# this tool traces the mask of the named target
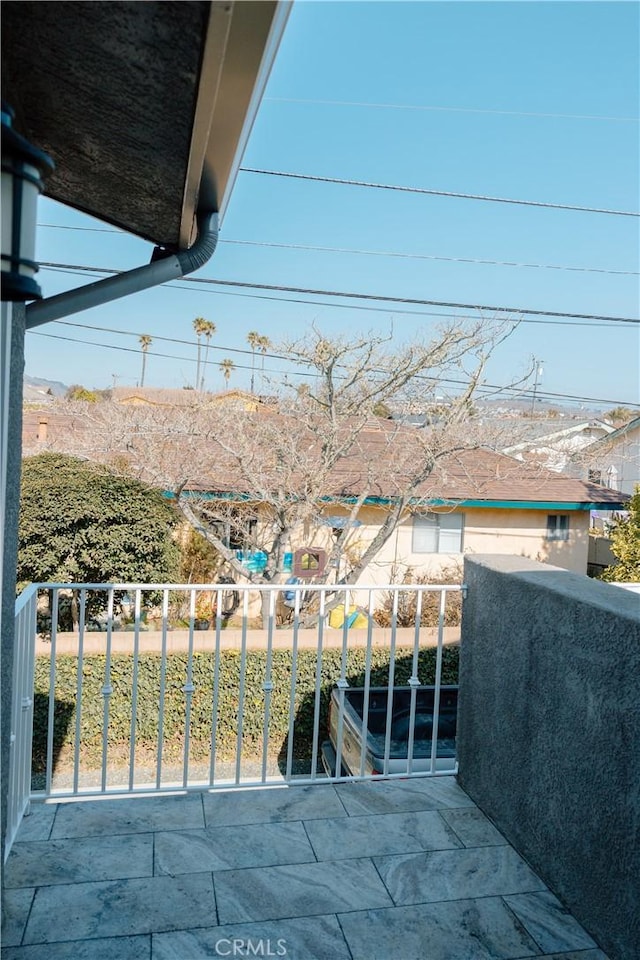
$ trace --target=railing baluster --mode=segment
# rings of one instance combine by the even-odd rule
[[[349,588],[344,588],[343,608],[344,614],[340,677],[337,682],[338,692],[338,719],[336,739],[336,769],[335,774],[338,778],[341,774],[341,761],[343,748],[344,730],[344,718],[345,690],[350,687],[346,678],[347,666],[348,622],[348,610],[350,595]]]
[[[212,705],[212,724],[211,741],[209,785],[213,786],[215,779],[216,751],[217,747],[217,731],[219,696],[220,660],[221,644],[222,616],[222,605],[223,591],[219,588],[216,594],[216,622],[215,645],[214,675]]]
[[[107,778],[108,743],[108,735],[110,704],[110,699],[113,693],[111,682],[111,656],[113,621],[114,605],[114,591],[111,587],[108,591],[106,648],[104,684],[101,691],[103,698],[103,731],[101,783],[103,792],[106,790]]]
[[[311,775],[312,780],[316,780],[316,775],[318,760],[318,748],[321,701],[322,669],[322,658],[324,631],[326,596],[326,592],[323,588],[320,592],[317,645],[316,650],[316,668],[314,702],[314,712],[312,758]]]
[[[272,673],[272,654],[273,634],[275,622],[275,605],[276,595],[275,591],[269,591],[269,608],[267,638],[267,652],[265,672],[265,680],[263,685],[264,697],[264,713],[261,781],[266,783],[267,770],[269,735],[269,725],[271,701],[273,686],[271,677]]]
[[[243,606],[240,675],[239,682],[237,736],[236,755],[235,784],[240,784],[241,774],[242,744],[243,736],[243,722],[245,687],[246,661],[247,645],[247,626],[249,593],[247,589],[243,593]]]
[[[360,776],[364,776],[365,761],[367,748],[368,726],[368,718],[370,695],[370,682],[373,628],[373,590],[369,589],[368,593],[367,616],[368,614],[367,641],[365,663],[365,673],[361,738]]]
[[[419,662],[419,650],[423,595],[423,591],[419,586],[416,590],[416,604],[414,642],[412,665],[412,673],[409,679],[410,691],[410,706],[409,735],[407,747],[407,771],[408,775],[412,774],[414,754],[415,726],[417,691],[420,682],[418,674]]]
[[[390,652],[388,680],[387,707],[385,731],[385,742],[383,766],[383,773],[388,775],[389,769],[392,719],[393,717],[393,700],[395,673],[395,656],[397,623],[398,611],[399,591],[396,587],[393,592]]]
[[[136,588],[135,593],[134,620],[134,653],[132,683],[132,708],[130,734],[130,754],[128,787],[131,792],[134,788],[135,770],[135,759],[137,716],[138,683],[139,661],[140,617],[140,613],[141,591]]]
[[[194,633],[196,602],[196,590],[190,590],[190,618],[186,684],[181,688],[185,694],[185,723],[183,769],[183,788],[188,785],[190,742],[191,712],[192,699],[195,688],[193,682],[193,663]]]
[[[50,797],[52,788],[53,760],[55,709],[56,663],[56,653],[57,631],[59,611],[59,597],[58,588],[54,588],[51,607],[51,635],[49,685],[48,719],[47,732],[47,746],[45,782],[45,795]]]
[[[86,606],[86,589],[81,589],[80,596],[79,631],[77,674],[76,713],[73,772],[73,785],[74,793],[78,793],[81,734],[82,703],[83,685],[83,663],[84,641]]]
[[[166,682],[167,659],[168,606],[169,602],[169,591],[167,587],[163,590],[162,607],[161,667],[160,672],[159,705],[158,737],[156,771],[156,789],[160,788],[162,781],[162,774],[164,739],[164,721]]]
[[[434,687],[433,719],[430,770],[432,774],[435,772],[437,764],[437,747],[439,718],[440,696],[442,666],[443,642],[447,591],[441,588],[440,595],[436,663]]]
[[[289,704],[289,716],[285,780],[289,782],[292,777],[293,756],[295,729],[295,700],[296,696],[298,639],[300,616],[301,590],[296,587],[295,591],[292,645],[291,682]]]

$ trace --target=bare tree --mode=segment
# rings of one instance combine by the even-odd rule
[[[341,582],[355,583],[396,529],[417,507],[441,495],[446,463],[465,452],[486,445],[486,436],[472,415],[472,400],[482,380],[488,357],[514,326],[483,321],[476,324],[450,323],[431,341],[418,341],[394,351],[390,337],[329,338],[314,329],[309,337],[277,347],[299,366],[303,380],[296,389],[280,390],[277,406],[248,411],[243,404],[212,403],[194,393],[192,406],[112,409],[103,428],[90,431],[94,442],[103,449],[94,456],[125,456],[130,472],[173,493],[177,505],[192,526],[213,544],[237,577],[253,582],[283,581],[283,555],[315,530],[330,533],[326,505],[333,503],[343,516],[334,529],[329,567]],[[359,543],[358,515],[373,498],[386,504],[376,531]],[[428,424],[420,430],[400,418],[391,420],[374,416],[381,403],[397,412],[419,406],[427,412]],[[265,569],[251,573],[237,555],[238,547],[265,554]],[[457,470],[467,469],[461,458]]]

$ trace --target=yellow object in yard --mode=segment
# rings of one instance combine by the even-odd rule
[[[355,605],[349,608],[347,619],[347,624],[348,628],[366,628],[368,625],[368,619]],[[344,611],[344,605],[342,604],[332,610],[329,615],[329,625],[333,628],[342,628],[345,620]]]

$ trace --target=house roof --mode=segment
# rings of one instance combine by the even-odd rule
[[[607,446],[619,439],[637,431],[640,431],[640,416],[639,416],[613,431],[607,436],[599,439],[596,443],[600,446]]]
[[[225,0],[221,2],[129,2],[125,0],[102,2],[32,3],[7,0],[2,5],[2,97],[15,109],[15,129],[53,157],[57,167],[45,183],[47,195],[169,249],[187,248],[191,243],[197,209],[218,210],[223,216],[241,155],[290,5],[272,0]]]
[[[460,450],[443,454],[452,444],[451,434],[443,435],[377,418],[356,426],[356,437],[326,479],[320,463],[322,422],[313,429],[299,417],[285,416],[266,404],[255,410],[233,404],[210,405],[195,391],[175,391],[189,408],[161,400],[141,405],[104,403],[57,408],[49,418],[48,448],[98,459],[132,454],[147,480],[167,488],[188,478],[186,489],[228,499],[256,500],[283,485],[293,498],[306,489],[318,490],[317,477],[322,477],[321,496],[328,502],[346,502],[365,493],[369,503],[388,503],[405,491],[417,464],[433,458],[433,469],[412,494],[415,505],[461,503],[483,507],[579,510],[624,508],[629,496],[601,485],[573,478],[480,446],[469,449],[469,437],[460,435]],[[26,418],[25,449],[31,452],[41,446],[35,441],[39,420]],[[135,396],[136,392],[120,387],[115,392]]]
[[[436,462],[431,473],[416,489],[413,498],[415,502],[443,503],[463,502],[469,505],[531,508],[596,509],[621,509],[628,499],[627,495],[595,483],[578,480],[485,448],[463,449],[440,456],[438,435],[383,419],[374,419],[363,427],[349,453],[338,462],[327,482],[326,500],[352,499],[367,491],[367,502],[390,502],[406,488],[408,478],[414,474],[416,461],[432,453]],[[212,490],[225,495],[234,494],[251,497],[250,491],[238,478],[237,459],[221,448],[210,452],[206,473],[191,489]],[[255,425],[261,436],[266,436],[271,420],[275,430],[284,431],[278,414],[261,413]],[[277,456],[269,463],[270,445],[267,440],[265,456],[261,462],[262,484],[270,473],[274,482],[279,475]],[[304,443],[319,443],[304,427],[291,423],[292,441],[299,447]],[[289,472],[288,479],[295,485],[295,468]]]

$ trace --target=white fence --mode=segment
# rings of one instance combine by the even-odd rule
[[[5,860],[9,852],[23,816],[28,808],[31,791],[34,669],[37,595],[35,588],[29,588],[16,600],[16,611],[13,670],[8,792],[5,831]]]
[[[443,672],[452,669],[444,642],[447,617],[459,622],[460,585],[342,586],[313,585],[39,584],[30,586],[17,601],[16,662],[9,832],[15,830],[30,797],[61,798],[216,788],[326,779],[330,737],[326,725],[328,701],[333,693],[333,752],[342,758],[344,768],[328,772],[338,779],[439,773],[442,767],[437,736]],[[385,691],[403,686],[407,728],[403,758],[394,727],[393,699]],[[33,775],[30,768],[35,644],[49,656],[38,656]],[[368,760],[375,707],[377,714],[380,770]],[[427,746],[415,734],[416,718],[431,724]],[[360,738],[358,762],[348,758],[345,738]],[[262,629],[253,629],[251,613],[262,608]],[[359,687],[357,710],[351,709],[349,689]],[[444,765],[450,773],[456,761],[450,750]],[[425,695],[422,687],[436,687]]]

